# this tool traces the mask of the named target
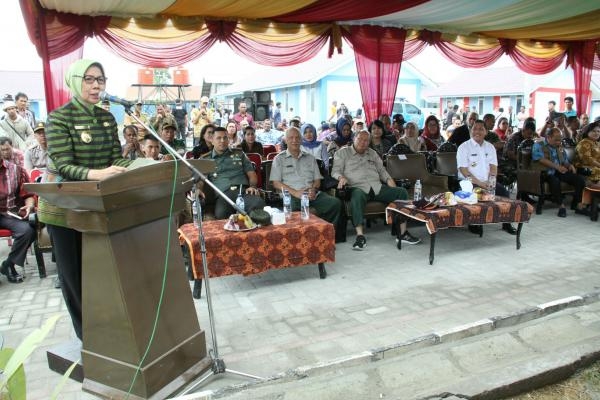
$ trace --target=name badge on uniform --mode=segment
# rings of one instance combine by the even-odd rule
[[[82,131],[80,135],[82,142],[86,143],[87,144],[91,142],[92,141],[92,137],[90,133],[86,131]]]
[[[471,163],[471,167],[475,167],[479,164],[478,163],[474,161],[474,162]]]

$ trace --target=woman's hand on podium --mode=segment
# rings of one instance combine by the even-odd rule
[[[113,176],[127,171],[126,167],[115,166],[111,166],[103,169],[91,169],[88,171],[87,180],[103,180]]]

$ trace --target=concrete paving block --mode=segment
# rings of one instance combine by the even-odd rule
[[[493,322],[495,329],[513,326],[522,323],[538,318],[543,314],[539,307],[529,307],[512,313],[496,316],[490,318]]]
[[[476,335],[491,331],[493,328],[493,322],[489,319],[484,319],[474,322],[461,325],[448,329],[434,332],[434,333],[438,338],[438,341],[442,343],[458,340],[475,335]]]
[[[482,338],[474,337],[462,344],[460,342],[453,346],[448,350],[462,368],[473,373],[480,373],[485,370],[496,369],[501,365],[514,363],[516,359],[525,357],[534,350],[524,346],[509,333],[503,333]]]
[[[414,338],[398,343],[373,349],[374,356],[380,358],[390,358],[426,347],[434,345],[438,343],[438,336],[432,334],[427,335]]]
[[[402,388],[406,393],[418,393],[429,390],[432,386],[439,386],[449,381],[455,381],[464,377],[463,373],[441,352],[424,352],[397,359],[392,362],[383,361],[377,366],[377,370],[381,378],[382,383],[385,388],[392,389]],[[436,378],[432,382],[432,377]]]
[[[584,305],[585,304],[589,304],[594,303],[600,301],[600,289],[598,289],[587,293],[582,296]]]
[[[526,344],[541,351],[549,351],[565,345],[574,342],[589,338],[600,337],[600,332],[589,327],[582,326],[574,316],[566,314],[554,317],[547,320],[542,320],[533,325],[522,327],[515,332]]]
[[[580,296],[571,296],[569,297],[563,298],[540,304],[538,306],[544,316],[545,315],[550,314],[565,308],[570,307],[578,306],[583,304],[583,298]]]

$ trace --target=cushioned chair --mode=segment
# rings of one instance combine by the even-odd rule
[[[263,145],[263,157],[267,158],[268,159],[273,159],[267,157],[272,153],[278,154],[277,153],[277,149],[275,145]]]
[[[434,175],[429,172],[426,165],[426,159],[424,154],[404,154],[406,155],[388,156],[387,159],[386,168],[391,177],[397,182],[408,181],[412,184],[409,189],[409,197],[412,198],[413,192],[413,186],[417,179],[421,180],[422,188],[422,192],[424,196],[429,196],[448,191],[448,181],[447,177]]]
[[[263,185],[262,162],[262,156],[258,153],[246,153],[246,155],[249,159],[254,165],[257,176],[257,187],[262,189]]]
[[[544,201],[551,198],[550,188],[548,184],[544,179],[545,172],[532,168],[531,148],[533,141],[523,141],[517,151],[517,198],[521,198],[526,194],[534,195],[538,197],[538,201],[536,207],[536,214],[541,214],[542,212]],[[561,181],[561,193],[566,194],[573,193],[574,188],[570,185]]]
[[[435,174],[437,175],[446,176],[448,180],[447,184],[450,191],[454,192],[459,190],[458,177],[458,173],[456,156],[457,152],[437,152],[435,159]]]

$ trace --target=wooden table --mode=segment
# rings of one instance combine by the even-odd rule
[[[303,221],[299,212],[294,212],[290,221],[283,225],[271,225],[244,232],[231,232],[224,229],[225,220],[203,221],[203,230],[206,246],[207,263],[210,277],[215,277],[238,274],[247,276],[273,269],[310,264],[318,264],[320,278],[324,279],[326,275],[324,263],[335,261],[335,234],[333,225],[312,214],[309,220]],[[203,276],[202,258],[197,228],[192,224],[185,224],[179,230],[180,243],[189,253],[189,262],[192,274],[190,278],[195,281],[193,293],[194,298],[200,298],[201,284]]]
[[[430,236],[430,248],[429,263],[432,264],[434,259],[435,240],[438,230],[454,227],[464,227],[470,225],[480,225],[502,223],[518,223],[516,238],[516,246],[519,250],[521,246],[520,237],[523,222],[529,221],[534,208],[526,202],[509,199],[497,196],[495,201],[478,203],[473,205],[459,204],[455,206],[439,207],[432,210],[422,210],[413,206],[411,201],[404,201],[398,200],[388,205],[386,212],[388,223],[393,223],[394,213],[399,213],[406,217],[425,223]],[[400,233],[398,229],[398,239],[397,248],[401,249]],[[483,231],[481,229],[480,237]]]
[[[600,198],[600,186],[595,185],[593,186],[589,186],[585,187],[583,192],[582,199],[582,204],[587,204],[591,205],[590,208],[590,218],[593,222],[598,220],[598,206]]]

